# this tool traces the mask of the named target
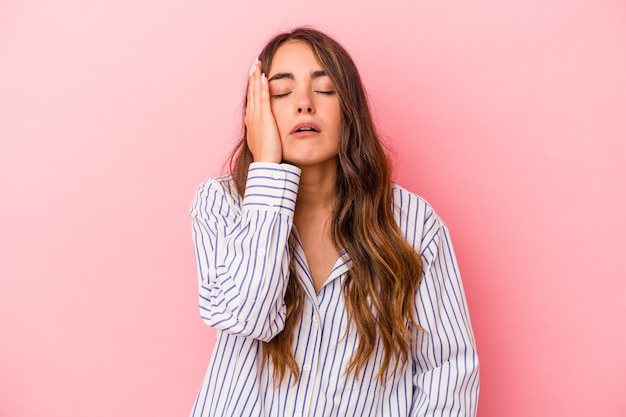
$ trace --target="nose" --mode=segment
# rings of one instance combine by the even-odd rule
[[[303,92],[297,97],[296,107],[297,113],[300,114],[304,113],[313,114],[315,110],[313,103],[310,96],[309,92]]]
[[[307,108],[303,107],[298,107],[298,113],[312,113],[312,108],[309,106],[305,107]]]

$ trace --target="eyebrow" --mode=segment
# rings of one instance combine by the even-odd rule
[[[282,73],[278,73],[269,78],[268,82],[269,82],[282,79],[288,79],[293,80],[295,79],[293,74],[291,73],[284,72]],[[311,78],[314,79],[326,76],[328,76],[328,75],[327,71],[323,70],[317,70],[319,71],[315,71],[311,74]]]

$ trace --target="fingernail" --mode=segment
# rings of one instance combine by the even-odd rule
[[[256,70],[256,69],[258,62],[258,58],[256,58],[252,65],[250,69],[250,76],[253,75]]]
[[[261,79],[261,83],[264,84],[266,81],[266,77],[265,73],[262,73]]]

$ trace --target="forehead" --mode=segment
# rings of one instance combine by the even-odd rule
[[[304,41],[288,41],[281,45],[276,51],[273,57],[269,73],[270,75],[280,72],[289,72],[295,75],[299,72],[309,72],[321,70],[323,68],[315,56],[311,47]]]

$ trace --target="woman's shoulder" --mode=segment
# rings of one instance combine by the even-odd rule
[[[233,196],[238,196],[238,193],[232,174],[226,174],[222,175],[214,176],[207,178],[201,182],[196,191],[196,195],[200,194],[204,194],[216,192],[227,195]]]
[[[191,213],[200,212],[219,207],[223,208],[240,206],[241,202],[241,198],[239,194],[232,175],[227,174],[207,178],[200,183],[196,190],[191,206]]]
[[[428,240],[428,236],[436,233],[444,223],[427,200],[415,193],[395,183],[392,183],[392,197],[394,216],[400,229],[409,242],[413,242],[414,246],[421,246],[421,242]]]
[[[392,183],[391,187],[392,189],[392,199],[394,206],[394,210],[400,209],[403,214],[413,216],[422,214],[425,219],[429,218],[433,216],[440,220],[432,206],[426,199],[396,183]]]

